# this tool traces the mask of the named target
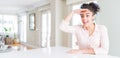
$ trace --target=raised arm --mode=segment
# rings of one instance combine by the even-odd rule
[[[75,31],[75,26],[71,26],[69,25],[72,18],[75,13],[79,15],[80,15],[81,11],[85,11],[87,9],[77,9],[73,11],[69,14],[68,13],[68,17],[67,15],[66,17],[63,21],[60,26],[60,29],[65,32],[72,33]]]
[[[70,22],[71,18],[72,18],[73,14],[78,14],[79,16],[82,11],[87,11],[87,9],[77,9],[75,10],[74,10],[67,16],[66,17],[64,20],[66,22]]]
[[[62,22],[60,25],[60,29],[65,32],[72,33],[74,32],[75,28],[74,27],[69,25],[70,23],[71,18],[72,19],[74,12],[71,12]]]

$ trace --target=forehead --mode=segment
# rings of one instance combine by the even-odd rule
[[[92,12],[91,11],[87,9],[88,10],[82,10],[80,14],[82,15],[83,14],[92,14]]]

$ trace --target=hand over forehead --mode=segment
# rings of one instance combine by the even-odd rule
[[[89,12],[89,10],[87,9],[78,9],[74,10],[75,13],[80,14],[83,12]]]

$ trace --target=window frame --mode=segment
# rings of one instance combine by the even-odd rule
[[[30,15],[29,13],[29,30],[34,31],[36,30],[36,17],[35,13],[31,13]]]

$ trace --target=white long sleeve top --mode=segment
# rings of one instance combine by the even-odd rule
[[[95,29],[92,35],[90,37],[88,31],[81,26],[83,25],[70,26],[68,22],[63,21],[60,26],[60,29],[65,32],[70,33],[72,33],[76,36],[77,40],[77,41],[79,48],[93,48],[96,55],[97,54],[108,54],[109,48],[109,41],[108,37],[107,28],[103,25],[99,25],[95,24]]]

